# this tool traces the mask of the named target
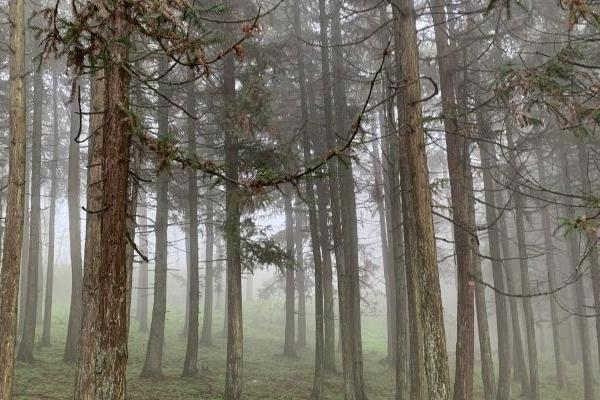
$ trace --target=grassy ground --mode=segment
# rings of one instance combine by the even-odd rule
[[[300,349],[298,359],[290,360],[282,357],[282,303],[258,302],[245,305],[244,399],[308,399],[312,382],[313,348]],[[128,398],[141,400],[160,399],[221,399],[224,383],[226,343],[220,333],[222,329],[222,314],[215,315],[215,338],[213,347],[200,347],[199,364],[203,369],[198,379],[184,379],[180,377],[186,342],[181,336],[183,316],[179,311],[168,312],[167,323],[168,328],[163,367],[164,379],[157,381],[140,379],[139,374],[144,360],[146,336],[137,332],[137,324],[133,322],[129,345]],[[62,364],[62,353],[66,327],[66,314],[60,310],[54,318],[54,328],[53,347],[37,349],[37,361],[32,365],[18,364],[15,390],[17,399],[71,399],[74,379],[74,367]],[[364,334],[365,374],[369,399],[376,400],[393,399],[393,371],[381,362],[385,348],[385,331],[382,317],[364,317]],[[583,397],[580,381],[580,368],[576,366],[569,369],[570,384],[562,391],[556,390],[552,377],[553,368],[551,362],[541,362],[542,399],[579,399]],[[325,390],[327,399],[342,399],[341,374],[328,374],[326,378]],[[477,399],[482,399],[479,375],[475,377]],[[513,388],[517,399],[518,385],[515,381]]]

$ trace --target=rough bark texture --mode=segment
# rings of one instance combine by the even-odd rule
[[[102,209],[103,174],[102,159],[103,130],[102,126],[104,106],[104,73],[101,69],[93,75],[91,81],[91,97],[90,134],[87,165],[87,173],[86,210],[91,211],[86,214],[86,233],[84,263],[82,315],[79,358],[78,356],[74,398],[78,400],[93,400],[95,395],[95,351],[97,344],[97,335],[99,331],[99,274],[102,263],[100,240],[102,239],[101,230],[101,213],[92,211]]]
[[[167,268],[168,224],[169,202],[168,196],[169,184],[169,170],[163,167],[158,173],[156,181],[157,198],[156,203],[155,234],[155,264],[152,317],[145,361],[140,376],[148,378],[162,378],[162,363],[166,314]],[[159,90],[162,94],[158,99],[158,138],[165,138],[169,133],[168,108],[169,104],[165,96],[165,85],[161,84]],[[167,68],[167,60],[162,56],[160,70],[164,72]]]
[[[128,15],[130,11],[126,4],[119,2],[110,9],[109,22],[111,40],[108,45],[105,69],[104,116],[102,150],[102,203],[100,252],[102,261],[98,274],[98,330],[95,354],[94,400],[120,400],[126,398],[125,374],[128,356],[127,345],[127,286],[126,241],[128,197],[128,184],[131,120],[129,114],[129,73],[126,65],[128,61],[130,28]]]
[[[422,342],[429,400],[447,399],[449,395],[449,375],[440,286],[437,265],[436,252],[431,205],[431,198],[425,149],[425,136],[422,123],[421,94],[418,60],[418,48],[414,6],[411,0],[397,0],[393,3],[398,7],[397,33],[400,41],[399,48],[401,56],[402,74],[400,81],[401,87],[399,91],[400,109],[403,119],[401,135],[405,136],[407,163],[409,173],[411,218],[408,222],[413,225],[414,243],[414,260],[419,262],[419,271],[414,271],[419,288],[418,299],[420,310],[420,319],[423,327]],[[415,264],[408,268],[416,268]]]
[[[31,203],[29,237],[29,244],[28,273],[26,303],[24,309],[25,315],[22,336],[17,356],[17,360],[25,362],[33,362],[37,320],[38,294],[38,274],[40,258],[40,252],[41,196],[41,163],[42,141],[42,112],[44,92],[43,81],[43,70],[37,70],[34,74],[34,103],[32,137],[31,186]]]
[[[451,193],[451,203],[456,260],[458,295],[457,318],[456,365],[455,371],[454,400],[469,400],[473,398],[474,334],[474,293],[475,285],[471,277],[474,256],[473,250],[476,245],[474,236],[474,222],[469,217],[466,181],[471,173],[468,155],[468,141],[465,136],[466,132],[460,130],[457,118],[457,101],[455,92],[454,73],[451,67],[452,60],[449,49],[449,36],[447,31],[446,12],[444,2],[440,0],[432,0],[431,7],[435,28],[435,39],[441,88],[443,119],[445,130],[445,139],[447,147],[447,160]]]
[[[24,45],[25,25],[24,0],[9,0],[9,21],[10,33],[9,44],[12,51],[9,58],[9,132],[10,136],[9,151],[9,169],[7,193],[6,234],[4,238],[2,264],[0,276],[0,367],[0,399],[12,399],[15,356],[17,317],[17,309],[24,215],[26,149],[25,98],[25,52]]]
[[[225,224],[227,271],[227,313],[226,317],[227,325],[227,359],[225,393],[224,400],[238,400],[242,398],[243,337],[242,311],[241,256],[240,220],[241,210],[240,190],[234,182],[228,181],[226,185],[226,219]],[[227,177],[235,182],[238,178],[238,139],[234,124],[235,102],[236,98],[235,87],[235,61],[232,54],[228,54],[224,59],[224,80],[223,89],[226,110],[225,119],[225,165]]]

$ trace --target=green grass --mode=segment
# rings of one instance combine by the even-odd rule
[[[281,302],[256,301],[245,305],[244,388],[244,399],[307,399],[312,385],[313,348],[300,349],[298,359],[290,360],[282,357],[283,337],[283,307]],[[157,381],[138,378],[145,356],[146,336],[137,332],[137,324],[133,320],[129,345],[129,358],[127,391],[129,399],[147,400],[152,399],[221,399],[224,385],[226,344],[221,334],[222,326],[222,313],[216,312],[214,323],[214,345],[210,347],[200,347],[199,362],[202,372],[197,379],[184,379],[180,377],[185,351],[185,341],[182,336],[183,316],[179,310],[167,313],[167,330],[163,365],[164,379]],[[74,379],[74,367],[62,363],[62,354],[66,328],[66,316],[64,311],[58,309],[53,322],[53,345],[48,348],[37,348],[37,360],[33,365],[18,364],[15,390],[17,399],[71,399]],[[393,370],[381,363],[385,349],[385,325],[382,317],[364,317],[363,347],[365,359],[365,376],[368,396],[372,400],[392,399],[394,379]],[[544,360],[541,364],[542,399],[579,399],[583,397],[579,366],[569,366],[568,371],[570,384],[564,390],[558,391],[553,383],[553,365],[550,360]],[[342,375],[338,374],[326,374],[325,399],[342,399]],[[482,399],[480,377],[476,372],[475,381],[477,399]],[[514,398],[518,399],[518,382],[513,383]],[[309,314],[308,336],[310,341],[312,325]],[[339,352],[336,359],[340,362]]]

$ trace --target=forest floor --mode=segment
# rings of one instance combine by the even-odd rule
[[[312,385],[314,356],[312,347],[299,349],[297,359],[287,359],[282,356],[283,340],[283,320],[282,303],[257,301],[244,306],[245,317],[244,376],[244,399],[307,399]],[[214,343],[211,347],[201,346],[199,352],[199,366],[202,370],[197,379],[181,379],[181,371],[185,350],[185,341],[181,333],[183,328],[183,313],[174,311],[167,314],[167,329],[163,365],[164,379],[156,381],[139,378],[146,348],[146,334],[138,333],[137,321],[132,321],[130,340],[127,390],[129,399],[136,400],[201,399],[211,400],[222,399],[225,371],[226,342],[222,334],[222,313],[215,314]],[[51,347],[37,349],[37,360],[33,365],[18,364],[15,391],[17,399],[71,399],[74,379],[74,366],[62,363],[62,356],[67,321],[66,313],[59,309],[53,320],[53,343]],[[369,400],[387,400],[392,398],[394,377],[393,370],[381,362],[385,349],[385,331],[383,317],[365,317],[363,325],[363,347],[365,358],[365,376]],[[579,366],[569,367],[568,374],[571,382],[564,390],[558,391],[553,383],[552,364],[549,360],[541,363],[542,399],[554,400],[582,399],[582,389]],[[325,399],[342,399],[342,373],[326,374]],[[483,399],[478,364],[475,378],[476,399]],[[513,383],[514,399],[518,399],[518,382]],[[307,331],[310,342],[312,325],[309,318]],[[339,365],[341,356],[338,352],[337,359]]]

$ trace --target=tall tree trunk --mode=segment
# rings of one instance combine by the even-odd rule
[[[18,335],[22,337],[26,314],[26,306],[28,290],[27,291],[28,283],[29,247],[30,225],[30,203],[31,183],[30,179],[31,175],[31,171],[29,159],[26,159],[25,170],[25,193],[24,208],[23,235],[21,251],[20,282],[20,297],[18,305]]]
[[[139,264],[138,279],[138,291],[137,314],[139,325],[139,331],[144,333],[148,331],[148,292],[149,288],[148,271],[148,262],[142,259]],[[141,190],[140,195],[139,217],[143,228],[139,235],[139,249],[142,254],[147,255],[148,251],[147,224],[148,224],[147,213],[147,203],[145,190]]]
[[[185,377],[192,377],[197,376],[198,372],[197,363],[199,335],[199,264],[198,253],[199,249],[198,230],[198,196],[197,173],[195,169],[190,168],[188,171],[188,198],[190,250],[189,257],[189,301],[188,324],[186,353],[182,375]],[[186,126],[189,156],[193,159],[196,157],[196,125],[194,120],[189,118]],[[189,84],[187,90],[187,110],[194,114],[196,107],[193,86],[193,84]],[[188,73],[188,77],[193,83],[193,74],[191,70]]]
[[[301,347],[306,347],[307,343],[306,334],[306,286],[305,267],[303,261],[303,241],[304,219],[303,210],[300,209],[302,203],[298,202],[296,207],[298,207],[295,213],[295,228],[294,232],[295,246],[295,264],[297,269],[296,278],[296,288],[298,297],[297,306],[297,327],[296,344]]]
[[[230,179],[226,183],[226,219],[225,223],[227,271],[227,360],[225,393],[224,400],[240,400],[242,395],[243,343],[243,339],[241,266],[241,239],[240,228],[241,206],[241,191],[235,182],[238,178],[238,145],[234,123],[236,95],[235,90],[235,62],[232,53],[224,57],[224,76],[223,90],[225,102],[225,162],[226,176]]]
[[[473,245],[472,271],[477,281],[475,284],[475,292],[477,323],[481,358],[481,371],[483,383],[485,400],[493,400],[497,397],[490,334],[488,322],[487,303],[485,295],[485,286],[478,282],[483,281],[483,276],[478,246],[479,240],[477,236],[475,221],[475,196],[472,173],[467,176],[467,191],[469,219],[472,223],[473,229],[472,234],[476,241]]]
[[[487,141],[489,125],[485,124],[482,117],[478,115],[478,125],[480,129],[480,136],[484,139],[479,142],[484,189],[485,211],[492,270],[494,286],[498,291],[494,294],[496,313],[496,320],[498,344],[498,385],[496,395],[497,400],[508,400],[510,395],[511,371],[510,336],[507,305],[505,296],[499,293],[505,291],[502,257],[500,246],[500,238],[497,223],[498,216],[496,211],[498,206],[495,194],[496,190],[492,174],[494,160],[492,144]]]
[[[525,397],[529,396],[530,389],[529,378],[525,361],[525,353],[522,339],[521,328],[521,324],[519,316],[517,297],[511,296],[509,299],[512,333],[513,351],[513,362],[515,379],[519,379],[521,384],[522,396]],[[506,278],[507,292],[513,295],[518,295],[515,285],[516,281],[513,270],[514,264],[511,260],[515,259],[510,244],[510,238],[513,236],[509,236],[506,224],[506,212],[502,212],[498,221],[499,232],[501,233],[501,240],[504,269],[506,273]],[[504,205],[502,198],[501,196],[497,201],[499,208]],[[495,151],[494,154],[490,153],[490,157],[495,156]]]
[[[552,235],[552,230],[551,217],[548,208],[549,204],[543,204],[542,201],[538,201],[538,207],[541,213],[542,225],[544,240],[544,248],[545,260],[550,289],[555,290],[557,283],[554,247]],[[564,363],[562,358],[560,334],[560,319],[558,305],[554,296],[550,296],[550,310],[553,345],[557,386],[560,388],[564,387],[566,380],[565,376]],[[547,186],[546,171],[544,165],[542,152],[540,148],[536,153],[539,184],[545,189]]]
[[[411,278],[418,282],[418,300],[419,314],[416,318],[423,324],[422,341],[425,371],[427,378],[429,400],[447,399],[449,395],[449,375],[440,286],[437,265],[436,247],[434,235],[430,193],[425,145],[425,136],[422,123],[421,92],[419,76],[418,51],[414,5],[411,0],[396,0],[394,3],[398,10],[398,18],[396,28],[401,65],[403,67],[399,90],[400,112],[402,119],[400,134],[405,137],[406,165],[410,175],[410,219],[406,222],[411,224],[413,238],[414,253],[409,255],[412,261],[408,263],[409,270],[415,268],[417,259],[420,269],[411,271],[412,276],[408,278],[410,295]],[[415,341],[410,343],[415,347]],[[415,320],[412,314],[411,321]]]
[[[288,185],[284,190],[285,226],[286,252],[287,258],[285,268],[285,336],[283,353],[285,357],[296,358],[297,356],[295,345],[295,291],[294,276],[295,265],[294,254],[294,227],[292,202],[293,190],[292,186]]]
[[[521,277],[521,292],[524,297],[522,300],[524,317],[526,329],[527,347],[529,370],[530,387],[529,396],[532,400],[539,400],[539,388],[538,363],[536,336],[535,331],[535,324],[531,302],[530,293],[530,285],[529,270],[527,248],[523,214],[525,205],[524,200],[520,192],[520,186],[517,182],[513,189],[515,193],[514,200],[515,225],[516,229],[518,248],[518,254]],[[509,154],[509,159],[512,166],[516,166],[516,156],[513,149]],[[514,149],[512,136],[512,132],[508,132],[507,136],[509,148]]]
[[[440,0],[432,0],[431,7],[435,30],[435,38],[441,87],[443,118],[447,148],[447,162],[450,181],[453,225],[458,285],[456,362],[455,374],[454,400],[469,400],[473,398],[474,333],[474,298],[475,286],[471,278],[474,255],[473,251],[476,245],[474,238],[474,222],[469,217],[466,181],[471,173],[468,155],[469,147],[465,132],[461,132],[456,115],[457,103],[455,91],[454,76],[451,66],[452,58],[447,30],[446,13],[444,2]]]
[[[577,277],[576,281],[572,288],[576,302],[576,319],[581,349],[581,357],[583,369],[584,397],[585,400],[591,400],[595,398],[594,389],[594,381],[591,357],[591,350],[589,334],[589,329],[587,319],[584,315],[586,314],[585,295],[585,288],[582,274],[580,270],[580,259],[577,239],[577,232],[570,232],[568,236],[568,243],[569,256],[573,272]],[[563,167],[565,173],[564,180],[564,188],[566,208],[565,213],[571,221],[575,220],[575,215],[571,197],[572,190],[571,185],[568,179],[568,152],[563,150],[562,158],[565,163]],[[584,157],[586,162],[587,160],[584,154],[579,153],[579,157]],[[582,179],[585,175],[580,172]]]
[[[9,169],[7,195],[6,229],[7,233],[4,238],[2,264],[0,271],[0,366],[0,399],[12,399],[15,355],[19,277],[23,236],[25,185],[26,141],[25,66],[25,25],[24,0],[9,0],[9,22],[10,34],[9,43],[11,50],[9,57],[9,132],[10,136],[9,151]]]
[[[596,314],[595,318],[596,332],[596,336],[598,347],[598,354],[600,357],[600,264],[598,256],[597,242],[591,235],[587,239],[587,247],[589,250],[589,256],[592,282],[592,286],[594,301],[594,309]],[[590,187],[590,183],[592,178],[589,171],[590,155],[587,147],[590,146],[590,143],[579,143],[577,147],[579,163],[579,173],[582,185],[583,193],[588,199],[588,204],[594,204],[590,199],[593,199],[593,194]],[[586,215],[594,215],[598,210],[587,205]]]
[[[34,362],[35,334],[36,330],[38,297],[38,278],[40,246],[41,204],[41,166],[43,101],[44,95],[43,70],[39,69],[34,74],[34,103],[32,136],[31,189],[31,203],[30,226],[29,232],[30,236],[29,247],[27,291],[25,310],[25,315],[22,336],[16,360],[27,362]]]
[[[325,208],[319,217],[323,216],[324,221],[318,221],[313,176],[308,174],[305,183],[309,220],[309,226],[311,241],[311,248],[314,262],[315,302],[315,359],[313,384],[311,398],[315,400],[321,399],[324,385],[324,364],[325,358],[324,347],[325,343],[324,330],[324,287],[323,258],[329,258],[329,271],[331,275],[331,263],[329,255],[323,256],[330,251],[323,248],[324,239],[320,237],[319,229],[324,229],[326,237],[328,237],[326,203],[322,204]],[[315,143],[311,146],[311,138],[309,134],[310,120],[316,118],[316,110],[308,105],[309,100],[304,53],[301,41],[295,40],[296,54],[298,62],[298,78],[300,90],[301,110],[302,119],[301,123],[303,158],[305,167],[311,164],[311,148],[318,148],[322,143]],[[297,210],[296,219],[296,239],[297,261],[301,269],[302,278],[302,290],[299,290],[299,298],[304,301],[305,292],[304,285],[304,273],[302,261],[303,216]],[[297,36],[302,38],[302,20],[299,2],[294,2],[294,29]],[[303,336],[303,344],[306,345],[306,317],[305,310],[300,303],[299,311],[303,317],[303,325],[299,319],[299,340]],[[312,98],[311,104],[314,105],[314,95]],[[324,185],[321,190],[325,189]]]
[[[338,167],[339,191],[343,252],[343,263],[339,271],[339,283],[340,320],[342,324],[342,346],[344,350],[342,357],[349,357],[352,370],[352,378],[355,398],[361,400],[366,398],[363,371],[360,304],[360,282],[358,260],[358,243],[355,183],[353,175],[352,162],[349,152],[344,152],[337,161]],[[341,134],[337,141],[348,141],[349,119],[345,83],[344,54],[342,45],[341,14],[342,0],[333,0],[331,28],[333,50],[332,67],[333,77],[333,94],[335,109],[335,130]]]
[[[49,212],[48,241],[46,283],[44,305],[44,311],[43,330],[41,342],[42,347],[51,345],[51,332],[52,310],[54,268],[55,224],[58,177],[59,137],[58,120],[58,83],[59,79],[58,72],[58,67],[54,66],[53,70],[52,107],[53,123],[52,160],[50,182],[50,191],[49,195],[50,199]]]
[[[129,7],[118,2],[110,11],[109,25],[113,39],[109,43],[105,72],[104,115],[102,154],[102,202],[104,210],[101,217],[101,242],[102,265],[99,272],[99,321],[100,335],[95,353],[96,381],[95,400],[115,400],[125,399],[125,372],[127,364],[127,285],[126,240],[128,197],[128,176],[129,172],[131,119],[128,113],[129,105],[129,73],[126,66],[130,49],[123,43],[130,34]]]
[[[77,100],[71,103],[71,126],[69,151],[68,174],[68,191],[67,196],[69,215],[69,230],[72,289],[67,336],[64,354],[64,362],[69,363],[76,362],[79,343],[79,337],[81,324],[82,304],[82,267],[81,244],[80,189],[80,173],[79,169],[80,155],[79,145],[77,138],[80,131],[80,118]],[[75,90],[80,90],[78,85]]]
[[[319,12],[321,55],[323,102],[325,125],[326,148],[331,149],[335,147],[335,140],[333,120],[332,97],[332,89],[330,69],[331,68],[328,31],[329,21],[329,14],[325,0],[319,0]],[[331,212],[330,226],[331,226],[336,269],[338,277],[343,269],[343,251],[340,211],[340,199],[339,188],[337,184],[337,160],[331,160],[327,166],[327,173],[329,194],[328,198]],[[336,336],[334,330],[330,329],[327,334],[325,343],[326,349],[326,354],[324,362],[328,369],[334,371],[331,367],[335,365],[335,344]],[[350,357],[342,358],[342,366],[344,373],[344,392],[349,400],[353,399],[352,365]],[[333,311],[326,315],[327,325],[332,328]],[[329,281],[326,270],[324,270],[324,284],[328,285]],[[338,301],[341,316],[345,304]],[[340,319],[339,329],[341,330],[342,320]],[[324,191],[320,190],[320,198]],[[340,283],[338,278],[338,288]],[[325,291],[328,286],[324,286]]]
[[[206,212],[205,233],[206,237],[205,248],[205,279],[204,298],[203,319],[200,343],[209,346],[212,344],[212,322],[213,318],[214,278],[215,273],[213,265],[214,265],[214,214],[212,194],[212,190],[210,188],[208,192],[209,197],[206,201]],[[217,293],[217,298],[220,296]]]
[[[406,302],[408,306],[409,324],[410,360],[410,399],[427,399],[427,389],[424,352],[424,336],[421,312],[418,264],[416,257],[417,252],[415,234],[415,222],[411,196],[411,184],[407,151],[407,137],[400,128],[404,126],[404,117],[403,113],[398,113],[397,127],[395,129],[395,135],[399,138],[393,142],[392,136],[388,136],[388,155],[396,154],[398,158],[397,173],[393,167],[395,163],[391,162],[388,168],[388,186],[390,190],[390,220],[394,219],[391,212],[392,195],[395,181],[400,177],[400,185],[396,190],[400,192],[402,212],[406,279]],[[401,11],[412,12],[412,6],[406,3],[401,10],[399,3],[395,3],[392,9],[394,19],[395,73],[397,82],[401,82],[406,79],[401,67],[404,61],[402,57],[405,37],[401,33],[403,27],[400,26]],[[403,100],[400,96],[396,96],[398,110],[403,110],[404,105]],[[405,391],[398,391],[398,378],[396,384],[396,395],[400,400]],[[396,334],[400,336],[401,332],[397,329]],[[403,23],[412,23],[405,19]],[[394,238],[393,230],[390,232]],[[400,297],[396,297],[397,303]]]
[[[157,173],[156,188],[157,192],[155,227],[155,266],[152,317],[145,361],[140,376],[147,378],[162,378],[162,363],[164,340],[167,292],[167,258],[168,236],[167,238],[169,205],[168,193],[169,187],[169,173],[167,168],[161,168]],[[169,133],[168,109],[169,103],[165,98],[166,84],[160,84],[159,91],[164,95],[158,96],[158,139],[167,137]],[[168,66],[166,58],[162,56],[159,71],[166,71]]]
[[[103,265],[101,241],[102,237],[102,215],[99,211],[103,206],[102,196],[103,192],[103,147],[104,93],[105,87],[103,70],[99,70],[91,77],[90,110],[89,144],[87,165],[86,218],[86,231],[82,301],[82,317],[80,339],[80,349],[77,364],[74,398],[78,400],[95,400],[95,366],[96,360],[95,351],[99,342],[97,335],[99,328],[100,310],[99,275]]]

